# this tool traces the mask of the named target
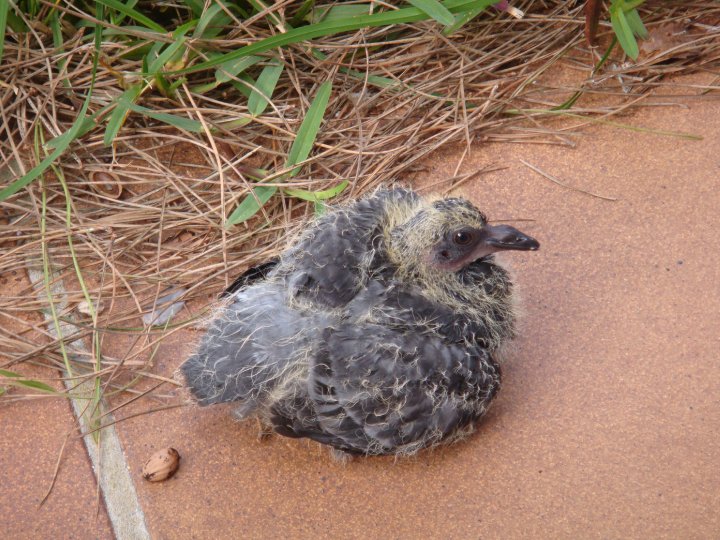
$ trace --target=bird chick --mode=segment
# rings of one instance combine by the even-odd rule
[[[364,199],[334,209],[314,222],[280,258],[248,272],[234,284],[195,352],[180,368],[194,399],[201,405],[237,401],[236,415],[242,419],[255,417],[278,433],[292,438],[306,437],[352,455],[409,454],[469,432],[485,412],[500,386],[500,368],[492,355],[514,335],[515,321],[513,290],[508,272],[494,259],[494,252],[506,250],[538,250],[539,242],[510,226],[488,224],[487,218],[468,201],[460,198],[422,198],[409,189],[381,190]]]

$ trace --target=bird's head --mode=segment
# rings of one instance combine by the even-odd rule
[[[396,225],[392,230],[390,236],[390,246],[393,257],[400,265],[437,273],[437,271],[454,273],[459,271],[476,261],[499,251],[514,250],[533,251],[539,249],[539,243],[533,238],[508,225],[489,225],[486,216],[466,200],[459,198],[449,198],[436,200],[420,206],[403,222]]]

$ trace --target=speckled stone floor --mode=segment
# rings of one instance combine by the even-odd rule
[[[515,224],[541,241],[540,252],[508,254],[523,293],[525,316],[521,334],[504,362],[504,388],[476,434],[465,442],[405,460],[362,459],[340,466],[315,443],[276,438],[259,443],[255,426],[233,422],[226,407],[174,409],[117,425],[152,538],[720,538],[720,287],[720,237],[716,232],[720,205],[720,101],[716,95],[701,99],[663,99],[683,106],[649,108],[621,120],[635,126],[692,133],[704,137],[697,141],[601,126],[583,129],[575,149],[546,145],[475,144],[458,171],[464,174],[492,164],[507,168],[483,175],[457,189],[494,218],[534,220]],[[104,514],[95,522],[94,485],[80,445],[74,445],[54,492],[42,510],[36,506],[52,470],[69,411],[65,404],[42,401],[1,408],[0,471],[0,523],[14,538],[40,538],[53,529],[74,538],[106,537],[110,534]],[[178,475],[163,484],[148,484],[140,479],[139,468],[154,448],[175,446],[183,457]],[[158,351],[159,371],[169,375],[183,360],[200,334],[190,331],[172,336]],[[463,148],[438,151],[420,185],[453,175]],[[577,188],[617,199],[608,201],[556,185],[521,163],[521,159]]]

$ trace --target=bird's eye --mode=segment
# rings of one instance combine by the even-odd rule
[[[453,236],[453,242],[458,245],[464,246],[469,244],[472,241],[473,237],[472,233],[465,231],[457,231]]]

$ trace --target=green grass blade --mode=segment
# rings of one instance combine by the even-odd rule
[[[451,35],[457,31],[472,20],[488,7],[484,5],[481,5],[460,13],[454,16],[454,23],[447,26],[442,31],[443,35],[447,36]]]
[[[130,104],[129,109],[133,111],[162,122],[182,130],[195,133],[200,133],[204,131],[201,122],[189,118],[177,116],[167,113],[158,112],[136,104]]]
[[[630,27],[622,9],[618,7],[618,9],[611,10],[611,23],[620,44],[626,54],[634,60],[636,60],[639,54],[639,50],[637,42]]]
[[[263,60],[261,56],[249,56],[231,60],[219,66],[215,72],[215,81],[195,86],[190,89],[194,92],[203,94],[225,83],[236,84],[235,78],[240,78],[243,71]],[[243,94],[249,97],[250,91],[246,86]],[[254,82],[251,78],[249,81],[254,84]]]
[[[145,39],[143,41],[152,40],[151,43],[156,43],[159,38],[167,37],[168,33],[164,31],[160,32],[154,31],[142,26],[127,24],[120,28],[102,28],[102,37],[106,39],[117,36],[128,38],[130,32],[143,34]],[[130,38],[125,44],[128,46],[137,46],[142,41],[131,35]],[[119,57],[124,58],[128,57],[133,58],[129,53],[120,50]],[[75,26],[79,28],[85,26],[79,21]],[[141,49],[133,49],[133,53]],[[134,59],[139,58],[135,55]]]
[[[110,20],[111,24],[117,27],[122,27],[125,19],[127,15],[120,13],[116,13],[111,15]],[[126,9],[133,9],[138,2],[138,0],[125,0],[124,5]]]
[[[1,36],[0,45],[0,61],[1,63],[4,49],[5,36],[7,23],[7,18],[9,7],[9,3],[3,0],[0,4],[0,38]]]
[[[158,72],[162,70],[168,62],[179,56],[180,48],[184,46],[186,39],[182,33],[176,36],[175,41],[169,45],[149,63],[147,75],[155,76]]]
[[[112,105],[109,105],[104,107],[95,113],[83,119],[78,130],[75,134],[75,138],[79,138],[90,132],[98,125],[98,121]],[[57,148],[64,144],[67,141],[72,142],[73,139],[70,135],[70,131],[68,131],[48,141],[43,147],[47,150],[52,150]]]
[[[268,6],[261,0],[248,0],[248,2],[256,11],[258,13],[262,12],[268,9]],[[266,16],[270,23],[278,27],[284,26],[283,22],[276,13],[269,11]]]
[[[337,185],[326,190],[316,191],[310,191],[288,188],[283,189],[285,193],[294,197],[313,202],[330,199],[338,195],[343,192],[350,183],[346,180]]]
[[[648,32],[641,19],[637,9],[633,9],[626,12],[625,13],[626,18],[629,25],[634,34],[643,39],[648,36]]]
[[[256,89],[251,92],[248,101],[248,110],[251,115],[258,116],[264,112],[269,103],[268,98],[271,98],[281,74],[282,74],[285,65],[277,61],[266,66],[259,76],[255,85]]]
[[[14,11],[7,11],[7,26],[11,28],[14,32],[19,33],[27,32],[28,28],[24,20],[17,15]],[[8,5],[8,2],[4,1],[0,3],[1,4]]]
[[[294,29],[262,40],[232,52],[175,72],[176,75],[201,71],[235,59],[267,51],[272,49],[321,37],[364,28],[416,22],[429,19],[428,15],[420,9],[412,7],[392,11],[354,17],[347,20],[323,22]],[[481,6],[486,7],[494,3],[498,0],[447,0],[442,4],[452,13],[458,13]]]
[[[313,146],[329,100],[332,88],[331,81],[326,81],[320,87],[308,110],[304,119],[297,133],[288,155],[286,166],[290,167],[305,160],[308,156]],[[290,171],[290,176],[294,176],[300,170],[300,166]]]
[[[61,394],[51,386],[36,380],[28,379],[17,373],[8,370],[0,369],[0,376],[10,379],[3,384],[8,384],[17,385],[33,389],[52,394]]]
[[[62,30],[60,26],[59,18],[57,10],[53,10],[49,17],[48,24],[50,27],[52,32],[53,42],[54,47],[60,52],[64,52]],[[2,28],[2,16],[1,12],[2,10],[2,6],[0,6],[0,28]]]
[[[145,83],[138,83],[129,88],[118,97],[116,105],[111,115],[106,128],[103,141],[106,146],[110,146],[126,119],[131,107],[140,95]]]
[[[98,374],[102,369],[102,351],[101,334],[97,331],[98,323],[98,314],[93,304],[92,299],[81,270],[81,265],[74,248],[74,244],[72,238],[72,206],[69,189],[63,173],[58,167],[53,165],[57,177],[61,182],[65,198],[66,206],[66,225],[68,246],[78,282],[83,292],[84,299],[89,307],[93,325],[92,339],[93,343],[92,350],[95,360],[94,368],[96,373],[94,380],[94,391],[93,402],[94,406],[92,412],[93,420],[97,420],[96,415],[100,413],[98,406],[102,397],[101,384],[101,380]]]
[[[216,82],[195,86],[192,91],[199,93],[204,93],[213,89],[222,83],[229,82],[242,94],[249,98],[251,94],[251,90],[249,86],[239,83],[233,77],[244,79],[248,82],[253,83],[252,78],[240,76],[242,72],[264,59],[258,56],[247,56],[231,60],[220,66],[215,73]],[[382,88],[401,86],[398,81],[388,78],[375,75],[370,75],[344,67],[339,67],[340,71],[358,79]],[[342,8],[362,8],[363,12],[367,12],[367,5],[359,5],[352,4],[348,5],[334,6],[331,10],[338,10]],[[327,55],[315,48],[311,48],[311,54],[321,60],[327,59]],[[304,5],[311,5],[311,0]],[[254,82],[253,86],[258,85]]]
[[[316,0],[304,0],[304,1],[298,10],[293,16],[289,24],[292,26],[297,26],[301,24],[305,19],[308,13],[313,9]]]
[[[626,12],[630,10],[635,9],[644,3],[645,3],[646,0],[620,0],[623,5]],[[611,0],[613,3],[617,0]]]
[[[211,39],[218,36],[223,28],[231,22],[230,18],[224,10],[222,6],[218,3],[210,6],[201,16],[193,34],[193,38]]]
[[[229,82],[234,77],[245,70],[263,60],[263,58],[258,56],[246,56],[239,58],[233,59],[222,63],[216,71],[214,76],[219,83]]]
[[[366,81],[370,84],[383,88],[390,88],[399,86],[403,86],[401,82],[390,78],[374,75],[367,74],[359,71],[350,69],[346,67],[340,67],[339,71],[348,75],[361,81]],[[327,55],[317,49],[313,48],[311,52],[314,57],[320,60],[327,60]]]
[[[455,18],[446,7],[436,0],[407,0],[410,4],[419,9],[441,24],[447,26],[455,24]]]
[[[594,67],[592,71],[592,75],[598,72],[607,61],[618,42],[616,36],[613,36],[610,44],[601,58]],[[583,94],[584,90],[582,89],[577,91],[569,98],[561,104],[550,108],[551,111],[558,111],[569,110]]]
[[[239,93],[249,99],[252,91],[252,86],[255,86],[255,81],[250,76],[245,73],[240,73],[237,77],[238,80],[231,80],[230,83]]]
[[[258,186],[253,189],[253,194],[248,195],[231,214],[226,221],[226,227],[245,221],[257,213],[264,204],[277,192],[278,188],[273,186]]]
[[[331,21],[338,21],[368,14],[369,12],[369,4],[343,4],[345,5],[325,6],[313,10],[312,17],[312,22],[315,23]]]
[[[151,29],[164,34],[167,33],[167,30],[146,16],[117,0],[96,0],[96,3],[114,9],[132,19],[146,28]]]
[[[252,117],[247,116],[228,121],[221,122],[217,122],[217,128],[211,128],[210,131],[212,132],[216,132],[219,130],[231,130],[235,129],[239,127],[243,127],[252,122]]]
[[[48,191],[45,186],[44,178],[41,176],[39,180],[40,186],[40,227],[41,251],[43,282],[49,310],[49,314],[53,324],[66,372],[70,376],[72,376],[72,369],[66,347],[62,327],[60,323],[55,303],[52,287],[52,273],[47,236],[47,209],[48,211],[47,199]],[[36,123],[34,130],[34,155],[36,160],[40,161],[40,147],[44,139],[41,124]],[[49,165],[54,168],[53,164]]]
[[[328,103],[332,88],[331,81],[326,81],[321,85],[316,94],[297,133],[286,162],[286,167],[291,167],[307,158],[313,146]],[[258,212],[263,205],[276,193],[278,187],[268,186],[253,187],[253,194],[248,195],[232,213],[224,225],[228,227],[248,219]],[[297,166],[285,176],[293,176],[302,168]]]
[[[65,52],[62,32],[60,25],[58,12],[57,10],[53,10],[49,18],[49,25],[52,31],[53,39],[53,43],[58,52]],[[67,57],[58,61],[58,73],[62,73],[64,71],[68,61]],[[71,83],[66,75],[62,80],[63,87],[71,88]]]
[[[174,34],[176,38],[174,42],[169,45],[160,53],[159,51],[163,44],[159,43],[160,47],[155,47],[150,51],[149,55],[152,60],[147,67],[147,71],[146,75],[153,77],[158,91],[165,96],[170,96],[174,91],[177,86],[173,86],[163,74],[164,68],[172,62],[176,61],[182,56],[185,43],[185,38],[183,35],[190,27],[185,24],[183,29],[179,34],[177,30]],[[182,83],[183,78],[179,78],[174,82],[178,85]]]
[[[202,15],[204,4],[204,2],[197,0],[182,0],[184,4],[189,7],[194,17],[199,17]]]

